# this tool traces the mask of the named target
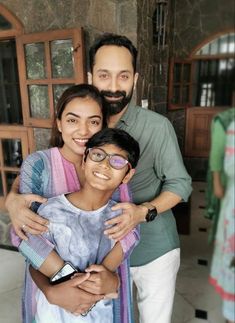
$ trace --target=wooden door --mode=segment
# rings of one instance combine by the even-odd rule
[[[210,130],[211,121],[214,116],[220,112],[225,110],[225,108],[215,108],[197,107],[193,107],[186,110],[186,124],[185,147],[185,156],[190,157],[202,157],[206,158],[209,156],[210,148],[210,141],[211,137]]]

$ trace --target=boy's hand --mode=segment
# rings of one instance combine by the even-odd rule
[[[84,290],[85,291],[96,295],[101,294],[105,294],[116,293],[118,289],[119,283],[119,278],[117,274],[113,272],[111,272],[102,265],[90,265],[85,271],[88,273],[90,273],[90,277],[84,282],[79,285],[79,288]]]
[[[15,233],[23,240],[27,240],[27,235],[26,237],[25,232],[33,234],[40,234],[47,231],[47,227],[48,221],[33,212],[29,209],[32,202],[36,201],[40,203],[45,203],[47,199],[37,195],[33,194],[19,194],[14,192],[10,192],[7,197],[5,204],[10,216]]]

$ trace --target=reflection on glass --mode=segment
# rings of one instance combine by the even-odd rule
[[[15,40],[10,40],[6,41],[0,41],[1,64],[0,79],[0,123],[11,124],[15,123],[19,124],[23,123],[20,92],[19,85],[18,73],[18,69],[16,57],[16,47]]]
[[[229,53],[230,53],[234,54],[235,50],[235,32],[234,34],[230,34],[229,37],[229,42],[228,49]]]
[[[52,74],[53,78],[71,78],[74,76],[73,55],[73,47],[71,38],[66,40],[56,40],[51,42],[50,44],[51,48],[52,66]]]
[[[208,43],[201,48],[197,51],[196,55],[209,55],[228,54],[234,54],[235,44],[235,33],[229,33],[225,35],[222,35]]]
[[[36,150],[41,150],[48,149],[50,144],[51,133],[51,129],[35,128],[33,130],[34,134]]]
[[[18,173],[14,172],[8,172],[4,173],[6,174],[7,190],[8,193],[10,191],[15,178],[17,177]]]
[[[188,64],[184,64],[183,69],[183,81],[185,82],[189,82],[190,80],[190,65]]]
[[[30,43],[32,44],[26,44],[25,47],[26,67],[27,77],[29,79],[42,79],[46,78],[45,65],[45,61],[44,44],[42,43]]]
[[[184,104],[189,102],[189,86],[184,86],[182,89],[182,100],[181,104],[182,103]]]
[[[4,166],[13,167],[20,167],[22,163],[23,159],[22,154],[22,150],[21,143],[20,139],[2,139],[3,152]]]
[[[11,23],[5,19],[6,18],[1,15],[0,16],[0,30],[4,30],[11,29],[12,27]]]
[[[180,82],[181,78],[181,64],[177,63],[175,63],[174,68],[174,83],[176,83]]]
[[[173,103],[176,103],[174,104],[180,103],[180,87],[178,86],[174,86],[173,91]]]
[[[30,113],[31,117],[36,118],[49,119],[50,117],[49,106],[48,89],[47,85],[29,85],[28,87],[30,106]]]
[[[71,86],[75,84],[59,84],[61,85],[57,84],[59,85],[53,85],[53,91],[54,103],[54,107],[55,107],[57,103],[59,98],[66,89]]]
[[[213,41],[215,42],[210,43],[210,54],[212,55],[216,55],[218,53],[219,49],[219,43],[217,41]]]

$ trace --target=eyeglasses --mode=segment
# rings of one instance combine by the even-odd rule
[[[111,167],[117,170],[123,169],[127,164],[130,168],[131,169],[132,168],[131,165],[128,160],[123,157],[123,156],[116,154],[107,154],[103,149],[99,148],[88,148],[88,153],[91,160],[95,162],[100,162],[107,158],[108,158],[109,164]]]

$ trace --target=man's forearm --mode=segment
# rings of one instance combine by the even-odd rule
[[[19,189],[19,176],[17,176],[14,181],[11,187],[11,189],[7,196],[5,203],[5,206],[8,211],[12,201],[13,201],[14,198],[14,194],[17,193],[18,193]]]
[[[178,204],[183,199],[178,195],[177,194],[170,192],[167,191],[163,192],[157,197],[153,200],[149,202],[156,207],[158,212],[158,213],[162,213],[172,208]]]
[[[145,201],[156,207],[158,213],[162,213],[172,208],[179,203],[182,199],[180,196],[171,192],[166,191],[164,192],[163,192],[157,197],[153,200],[149,201]],[[141,211],[142,212],[138,212],[138,215],[139,223],[147,221],[145,219],[148,210],[147,206],[140,204],[139,207]]]
[[[13,182],[12,186],[11,187],[11,191],[9,192],[18,193],[19,191],[19,187],[20,179],[18,175]]]
[[[29,270],[33,280],[37,286],[43,293],[48,299],[49,290],[51,286],[48,278],[38,271],[31,266],[30,266]]]

